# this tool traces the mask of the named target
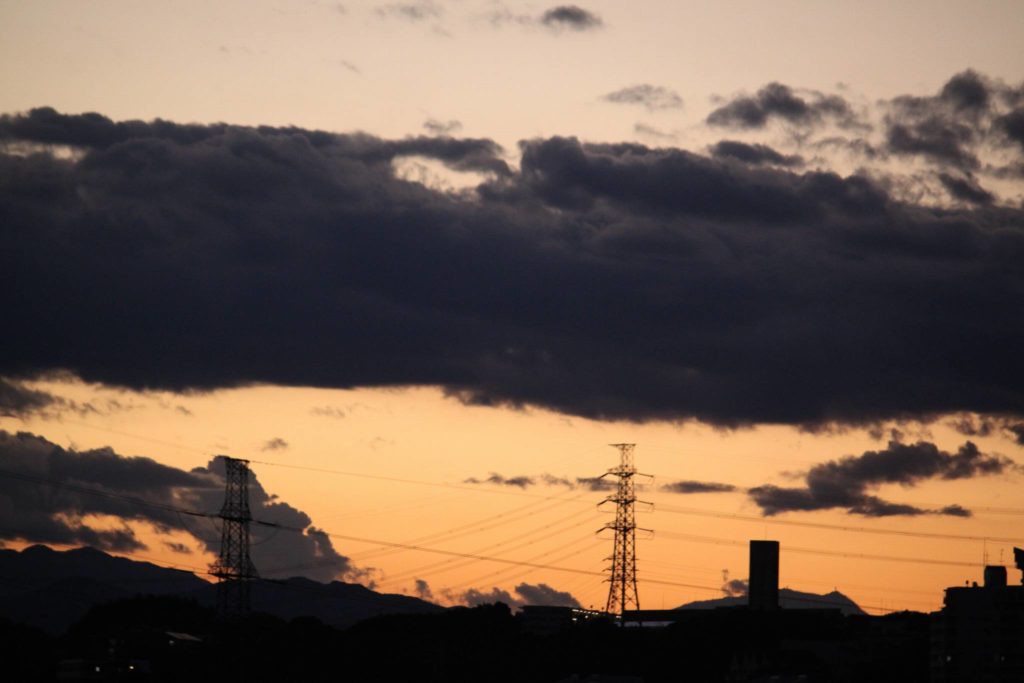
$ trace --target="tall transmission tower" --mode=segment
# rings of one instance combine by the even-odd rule
[[[643,501],[638,501],[635,494],[635,476],[651,476],[638,473],[634,465],[633,452],[636,444],[620,443],[611,445],[620,451],[620,464],[608,470],[602,477],[612,476],[617,478],[616,493],[602,501],[598,506],[613,502],[616,504],[614,523],[607,524],[600,530],[613,529],[614,533],[613,553],[610,557],[610,585],[606,608],[606,613],[621,614],[631,605],[638,610],[639,606],[636,571],[636,531],[635,506],[637,502],[650,505]]]
[[[219,559],[211,566],[210,573],[218,578],[218,608],[222,614],[231,616],[248,613],[250,604],[250,582],[259,576],[249,554],[250,545],[249,526],[251,519],[248,491],[249,461],[222,456],[225,464],[225,498],[219,516],[222,521],[222,533]]]

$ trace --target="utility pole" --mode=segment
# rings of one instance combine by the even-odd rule
[[[610,585],[606,608],[606,612],[621,615],[630,604],[637,611],[639,606],[636,572],[636,534],[635,503],[650,504],[636,499],[634,477],[639,476],[651,476],[637,473],[633,458],[634,444],[620,443],[611,445],[620,451],[620,464],[610,469],[601,477],[612,476],[617,478],[616,493],[602,501],[598,506],[613,502],[616,506],[614,523],[606,524],[601,530],[611,529],[615,531],[612,555],[606,560],[611,560],[610,571]]]
[[[225,464],[225,498],[219,516],[222,521],[222,533],[219,559],[211,566],[210,573],[218,578],[218,609],[223,616],[235,616],[247,613],[250,607],[250,582],[259,576],[249,554],[250,545],[249,524],[251,517],[248,493],[249,461],[221,455]]]

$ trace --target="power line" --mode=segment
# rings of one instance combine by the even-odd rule
[[[847,532],[924,538],[931,539],[965,541],[986,541],[1019,544],[1024,543],[1024,539],[988,536],[980,536],[906,530],[902,529],[876,528],[816,522],[778,519],[773,517],[758,517],[736,513],[728,513],[692,508],[677,507],[670,505],[660,505],[658,510],[678,514],[752,522],[758,523],[821,529]]]
[[[897,556],[865,553],[853,553],[787,545],[785,548],[786,552],[791,552],[838,557],[849,559],[856,559],[937,565],[969,567],[975,568],[983,565],[984,563],[936,559],[920,557]],[[694,535],[661,530],[658,536],[701,543],[742,547],[747,547],[750,542],[723,538]]]

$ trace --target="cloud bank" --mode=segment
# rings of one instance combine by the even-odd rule
[[[941,208],[908,200],[868,175],[796,170],[772,161],[767,149],[717,148],[713,156],[636,144],[595,144],[563,136],[523,141],[517,169],[493,140],[427,136],[393,140],[300,129],[110,120],[98,114],[71,115],[40,109],[0,117],[0,301],[8,332],[0,343],[0,376],[17,379],[65,369],[88,381],[136,389],[202,390],[262,383],[332,387],[440,386],[451,398],[480,405],[536,406],[596,419],[701,420],[714,425],[867,423],[963,412],[1024,416],[1024,319],[1013,313],[1024,298],[1024,209],[982,200]],[[397,176],[394,162],[410,155],[432,159],[454,171],[481,174],[486,180],[470,190],[445,193]],[[775,89],[754,98],[763,115],[811,122],[845,110],[826,99]],[[4,406],[33,399],[2,389]],[[754,153],[770,163],[737,163],[737,155]],[[1016,129],[1011,117],[998,130],[1009,137]]]
[[[843,508],[850,513],[873,517],[904,515],[938,514],[963,517],[971,515],[969,511],[958,505],[949,505],[937,510],[928,510],[915,506],[886,501],[868,492],[884,484],[911,486],[928,479],[954,480],[986,475],[994,475],[1019,469],[1012,460],[1000,455],[981,453],[974,443],[967,441],[955,454],[940,450],[934,443],[922,441],[910,445],[892,441],[885,450],[865,452],[858,456],[850,456],[813,466],[805,476],[805,487],[758,486],[748,491],[749,496],[761,509],[764,515],[769,516],[789,511],[806,511]]]
[[[0,429],[0,538],[38,543],[88,545],[105,550],[122,551],[145,550],[145,543],[126,522],[143,522],[153,526],[158,533],[184,532],[193,536],[208,552],[218,553],[221,532],[211,520],[181,514],[169,508],[182,508],[216,515],[224,500],[224,466],[222,458],[214,458],[205,466],[186,471],[164,465],[148,458],[123,456],[108,448],[80,451],[65,449],[31,433],[12,434]],[[307,514],[267,493],[254,473],[249,483],[250,505],[254,519],[304,529],[304,533],[282,532],[253,525],[253,560],[263,577],[305,576],[322,582],[360,573],[345,557],[337,553],[327,535],[315,527]],[[119,526],[97,521],[96,515],[121,521]],[[141,505],[128,498],[142,499],[149,505]]]

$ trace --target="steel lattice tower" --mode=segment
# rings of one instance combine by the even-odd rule
[[[243,614],[249,612],[250,594],[250,582],[259,576],[249,554],[250,543],[249,526],[251,519],[248,493],[249,461],[222,456],[225,464],[225,499],[219,515],[222,521],[222,533],[219,559],[212,565],[210,573],[218,578],[218,607],[222,614],[229,615]]]
[[[620,443],[611,445],[620,451],[620,462],[618,466],[608,470],[603,476],[613,476],[617,478],[617,488],[614,496],[610,496],[598,505],[612,502],[616,503],[615,522],[604,526],[601,530],[610,529],[615,531],[612,555],[606,559],[611,560],[610,571],[610,586],[606,609],[608,613],[621,614],[630,605],[639,610],[639,603],[636,573],[636,532],[635,505],[637,501],[635,493],[635,476],[648,476],[638,474],[634,466],[633,455],[635,444]]]

